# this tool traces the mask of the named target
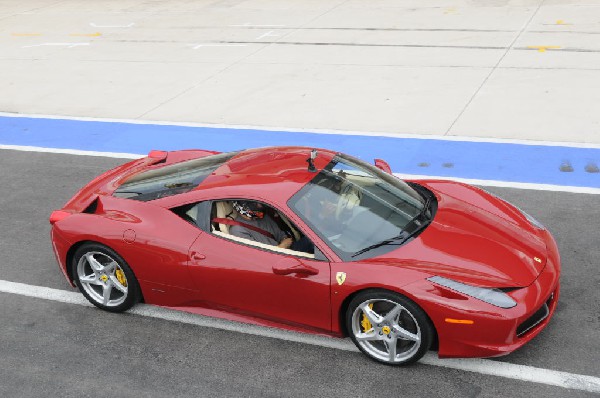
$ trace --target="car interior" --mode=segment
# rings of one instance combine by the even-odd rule
[[[308,258],[315,258],[314,254],[287,249],[262,243],[239,237],[230,234],[229,231],[230,226],[224,223],[212,222],[215,218],[226,218],[231,220],[235,220],[240,216],[233,207],[232,201],[226,200],[213,202],[211,214],[211,231],[213,234],[227,239],[273,251]],[[263,203],[264,208],[266,213],[277,223],[279,227],[294,239],[299,240],[302,236],[301,232],[295,227],[287,217],[270,206]]]

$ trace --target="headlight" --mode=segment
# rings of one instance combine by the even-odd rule
[[[438,276],[434,276],[427,279],[434,283],[464,294],[501,308],[512,308],[518,303],[505,293],[497,289],[476,287]]]

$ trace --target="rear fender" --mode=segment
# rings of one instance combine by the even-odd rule
[[[188,252],[191,245],[201,233],[200,229],[181,218],[171,211],[151,203],[100,195],[95,213],[76,213],[59,222],[54,225],[60,235],[69,242],[71,247],[79,242],[86,241],[97,242],[110,247],[122,256],[132,269],[143,288],[146,281],[156,284],[187,289],[193,289],[188,273]]]

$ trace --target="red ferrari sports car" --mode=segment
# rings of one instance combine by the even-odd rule
[[[436,348],[440,357],[487,357],[507,354],[527,343],[546,326],[558,303],[560,258],[554,238],[540,223],[514,206],[478,188],[461,183],[438,180],[404,181],[392,175],[386,161],[376,160],[374,166],[356,158],[329,150],[300,147],[271,147],[223,153],[204,150],[156,151],[104,173],[85,186],[62,208],[50,216],[52,244],[61,269],[68,281],[97,307],[114,312],[125,311],[140,301],[216,317],[340,337],[349,336],[364,354],[384,364],[403,365],[418,361],[429,349]]]

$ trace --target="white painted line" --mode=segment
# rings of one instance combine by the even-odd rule
[[[413,179],[417,180],[422,179],[435,179],[456,181],[474,185],[493,187],[524,189],[561,192],[579,193],[588,194],[600,194],[600,188],[567,186],[548,184],[526,183],[504,181],[490,180],[470,179],[455,177],[440,176],[418,175],[398,173],[393,174],[403,179]]]
[[[274,31],[270,31],[263,34],[258,37],[255,38],[255,40],[258,40],[269,37],[277,37],[280,35],[274,34]]]
[[[0,292],[15,294],[31,297],[77,305],[92,306],[80,293],[72,291],[71,292],[62,290],[39,286],[30,285],[21,283],[0,280]]]
[[[596,393],[600,393],[600,378],[596,377],[503,362],[481,359],[439,359],[434,354],[428,353],[420,362],[424,364],[519,380]],[[349,339],[339,339],[247,324],[192,314],[149,305],[139,304],[128,312],[137,315],[205,327],[265,337],[347,351],[358,352],[357,348],[353,345]],[[50,288],[0,280],[0,292],[15,294],[70,304],[91,306],[79,293]]]
[[[100,28],[129,28],[134,26],[136,24],[134,23],[130,23],[127,25],[98,25],[94,23],[90,23],[90,26]]]
[[[549,385],[571,389],[581,390],[596,393],[600,393],[600,378],[592,376],[576,374],[553,370],[490,360],[480,359],[439,359],[432,355],[428,355],[422,359],[423,363],[431,365],[495,376]]]
[[[247,23],[243,24],[231,25],[228,26],[233,27],[272,27],[284,27],[287,25],[258,25]]]
[[[22,48],[28,48],[46,46],[65,46],[69,48],[71,48],[81,46],[88,46],[91,44],[89,43],[41,43],[43,44],[38,44],[32,45],[22,46]]]
[[[555,185],[547,184],[524,183],[504,181],[489,180],[469,179],[454,177],[440,176],[418,175],[398,173],[393,174],[404,179],[436,179],[457,181],[475,185],[497,187],[523,189],[561,192],[591,194],[600,194],[600,188]],[[91,151],[55,148],[50,148],[31,146],[5,145],[0,144],[0,150],[14,150],[28,152],[35,152],[52,153],[85,156],[92,156],[131,159],[137,159],[146,156],[145,154]]]
[[[31,114],[0,112],[0,116],[8,117],[42,118],[51,119],[85,121],[112,122],[146,125],[160,125],[190,127],[225,128],[233,129],[298,132],[321,134],[340,135],[351,135],[400,138],[432,139],[439,140],[467,142],[481,142],[529,145],[552,146],[557,146],[600,149],[600,144],[590,143],[551,141],[523,140],[475,137],[467,136],[455,136],[435,135],[377,132],[313,129],[247,125],[233,125],[183,122],[128,119],[100,118],[53,115]]]
[[[126,153],[108,152],[101,152],[55,148],[50,148],[31,146],[5,145],[0,145],[0,150],[14,150],[28,152],[35,152],[52,153],[85,156],[97,156],[115,158],[134,159],[138,159],[147,155]]]
[[[244,47],[247,45],[245,44],[226,44],[206,43],[202,43],[200,44],[191,44],[193,50],[204,47]]]

